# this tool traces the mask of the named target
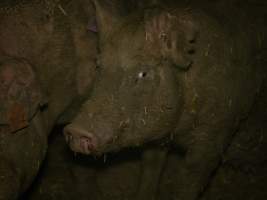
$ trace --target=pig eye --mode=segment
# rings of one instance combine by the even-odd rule
[[[100,69],[100,66],[99,65],[95,65],[95,69],[98,70]]]
[[[138,74],[138,78],[141,79],[146,77],[147,76],[147,72],[139,72]]]

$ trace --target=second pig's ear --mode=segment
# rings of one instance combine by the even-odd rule
[[[111,34],[119,28],[122,22],[122,20],[120,16],[119,15],[120,11],[120,7],[119,2],[115,1],[105,0],[92,0],[95,6],[96,12],[96,17],[97,29],[99,33],[100,37],[100,42],[102,42]]]

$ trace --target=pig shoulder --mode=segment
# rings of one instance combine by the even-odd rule
[[[259,90],[261,83],[260,67],[255,65],[250,50],[249,42],[251,39],[245,29],[229,21],[229,19],[220,20],[202,11],[197,11],[185,14],[190,14],[190,23],[194,23],[198,30],[195,47],[196,49],[191,68],[184,75],[182,79],[184,86],[184,111],[177,126],[180,133],[184,132],[189,138],[188,131],[200,126],[205,126],[210,127],[231,122],[235,124],[241,119],[246,117]]]

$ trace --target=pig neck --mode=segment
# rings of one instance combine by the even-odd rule
[[[77,90],[75,84],[75,73],[72,69],[62,68],[59,77],[57,69],[53,69],[53,66],[51,66],[51,70],[47,70],[46,67],[39,69],[37,73],[39,76],[39,80],[41,88],[43,95],[43,99],[45,106],[43,110],[44,118],[46,121],[46,126],[49,133],[57,121],[61,113],[63,113],[67,108],[74,100],[77,95]]]
[[[41,89],[44,95],[44,100],[48,105],[44,111],[45,119],[47,119],[47,128],[49,133],[50,131],[57,121],[61,113],[63,113],[68,106],[72,103],[77,95],[76,78],[76,70],[77,72],[76,63],[76,54],[72,36],[71,37],[71,32],[67,26],[65,30],[60,30],[53,34],[52,40],[48,42],[47,47],[43,51],[38,58],[32,58],[30,59],[33,63],[36,73],[40,83]]]

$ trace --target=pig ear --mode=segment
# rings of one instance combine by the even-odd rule
[[[166,11],[159,10],[159,8],[150,10],[149,9],[145,16],[146,26],[146,32],[147,40],[151,43],[158,45],[161,52],[162,57],[170,62],[180,69],[185,70],[189,69],[193,62],[195,51],[196,53],[197,28],[192,19],[190,19],[188,14],[184,15],[185,14],[179,15],[173,14]]]
[[[100,35],[100,40],[105,40],[105,38],[106,38],[120,26],[121,22],[119,15],[119,8],[118,4],[115,3],[115,1],[105,0],[92,0],[93,4],[94,3],[96,10],[96,17],[97,29]]]

